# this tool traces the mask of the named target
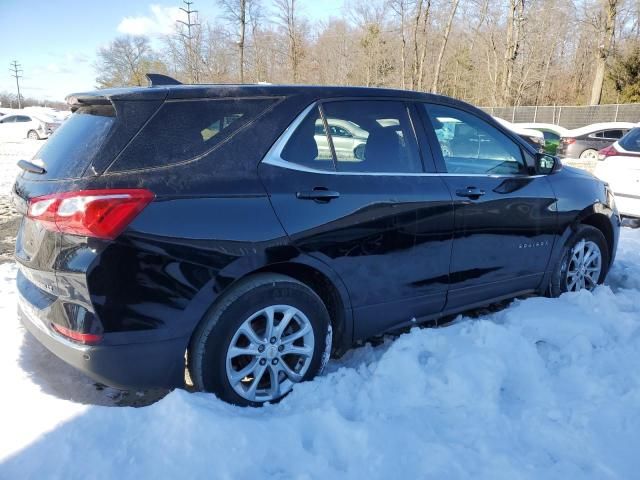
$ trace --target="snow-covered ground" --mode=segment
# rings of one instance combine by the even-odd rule
[[[639,478],[640,462],[640,229],[624,229],[615,266],[606,285],[594,291],[562,295],[560,299],[532,298],[515,302],[500,312],[471,319],[461,315],[450,327],[414,330],[379,346],[354,349],[340,360],[331,362],[324,376],[298,387],[280,403],[259,409],[244,409],[224,404],[211,395],[175,391],[155,404],[144,408],[112,407],[111,391],[96,391],[90,380],[59,361],[23,331],[15,315],[15,265],[0,264],[0,479],[257,478],[347,478],[626,479]],[[5,158],[0,156],[0,171],[6,170]]]

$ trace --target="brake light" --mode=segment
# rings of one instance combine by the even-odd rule
[[[54,330],[65,337],[78,342],[85,344],[94,344],[99,343],[102,339],[102,335],[86,333],[81,333],[53,323],[51,325]]]
[[[604,148],[598,151],[598,158],[599,160],[603,160],[607,158],[608,157],[617,155],[619,153],[612,144],[609,146]]]
[[[566,145],[572,144],[576,142],[576,139],[571,137],[563,137],[562,139],[561,137],[561,142],[565,144]]]
[[[107,239],[115,239],[122,231],[151,201],[155,197],[152,192],[142,189],[106,189],[104,190],[87,190],[61,193],[34,198],[30,200],[27,215],[30,218],[41,223],[44,227],[50,230],[68,234]]]

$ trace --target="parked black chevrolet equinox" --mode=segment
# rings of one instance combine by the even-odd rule
[[[620,221],[606,184],[535,150],[474,106],[445,97],[414,92],[368,88],[252,85],[183,85],[162,76],[151,76],[151,87],[103,90],[67,97],[74,112],[32,160],[19,162],[23,170],[14,187],[15,204],[24,217],[16,242],[20,317],[29,331],[54,354],[103,383],[125,389],[171,388],[184,386],[185,362],[195,388],[239,405],[257,405],[281,398],[298,383],[321,373],[330,355],[346,350],[356,341],[416,323],[435,323],[446,315],[522,294],[538,293],[555,296],[602,283],[615,256]]]

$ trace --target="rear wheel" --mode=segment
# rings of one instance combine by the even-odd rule
[[[236,404],[257,406],[267,402],[277,401],[289,393],[295,384],[312,378],[321,372],[329,357],[332,337],[328,312],[321,299],[308,287],[294,279],[280,274],[258,274],[243,281],[222,298],[200,325],[191,342],[188,358],[189,373],[197,390],[212,392],[225,401]]]
[[[27,135],[27,138],[33,140],[39,140],[40,138],[38,134],[35,130],[30,130]]]
[[[583,160],[598,160],[598,154],[597,150],[593,149],[587,149],[581,153],[579,158]]]
[[[357,146],[354,150],[354,157],[358,160],[364,160],[365,150],[365,145],[362,144]]]
[[[550,291],[551,296],[558,296],[562,293],[584,289],[592,290],[599,284],[603,283],[609,266],[609,253],[606,240],[601,231],[594,227],[587,225],[580,225],[565,247],[565,251],[552,276]]]

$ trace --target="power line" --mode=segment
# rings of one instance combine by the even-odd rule
[[[12,76],[16,79],[17,94],[18,100],[18,108],[20,109],[22,108],[21,101],[21,95],[20,91],[19,80],[23,76],[21,75],[22,71],[20,63],[15,60],[10,64],[10,72],[12,72]]]

